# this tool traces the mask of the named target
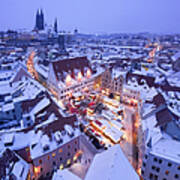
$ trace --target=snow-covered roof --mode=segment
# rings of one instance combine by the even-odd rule
[[[61,170],[63,171],[59,170],[53,174],[53,176],[52,180],[82,180],[80,178],[69,171],[70,170],[64,169],[66,170]]]
[[[47,136],[43,137],[45,136],[40,136],[38,142],[35,147],[31,148],[30,149],[31,158],[34,159],[38,157],[43,155],[44,154],[48,153],[58,148],[69,141],[70,141],[75,138],[79,136],[80,135],[80,131],[77,129],[76,129],[72,132],[74,132],[74,136],[72,137],[71,137],[67,134],[66,133],[63,137],[62,135],[63,141],[63,142],[59,144],[56,142],[55,138],[51,141],[50,142]],[[48,145],[48,150],[44,151],[43,147],[44,145]]]
[[[120,145],[117,144],[105,151],[101,153],[96,155],[89,169],[85,178],[85,180],[117,180],[121,179],[134,180],[139,180],[139,178],[135,171],[125,156],[121,149]]]
[[[121,71],[123,70],[119,69],[115,68],[117,69],[112,69],[112,78],[114,79],[115,78],[119,78],[119,76],[123,76],[123,78],[126,74],[126,71]]]
[[[37,113],[41,110],[48,106],[50,104],[50,100],[46,97],[44,97],[39,103],[38,102],[34,108],[33,107],[32,113],[36,114]]]
[[[174,55],[171,57],[173,61],[175,61],[179,59],[180,57],[180,51],[178,52]]]
[[[179,164],[180,164],[180,142],[172,139],[170,138],[161,138],[153,147],[152,145],[152,149],[150,153],[163,158],[167,159],[171,161],[173,161]]]
[[[169,76],[168,76],[167,80],[168,82],[171,86],[175,86],[180,87],[180,82],[179,84],[180,80],[180,72],[178,72],[173,74]]]
[[[17,162],[16,162],[13,168],[11,173],[15,175],[16,176],[18,180],[26,180],[29,170],[29,166],[25,161],[21,160]]]
[[[9,149],[7,149],[1,154],[0,161],[0,165],[1,169],[0,174],[1,179],[11,179],[12,175],[17,179],[20,180],[26,180],[29,172],[30,165],[25,161],[17,154]]]

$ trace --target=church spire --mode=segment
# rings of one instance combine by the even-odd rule
[[[36,15],[36,21],[35,28],[38,29],[39,25],[39,19],[40,15],[39,10],[38,8]]]
[[[55,17],[54,28],[54,32],[56,32],[57,34],[58,30],[57,17],[56,19]]]

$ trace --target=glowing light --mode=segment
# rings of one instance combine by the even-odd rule
[[[80,72],[78,72],[78,78],[77,76],[78,81],[81,81],[82,79],[82,73]]]
[[[78,157],[78,156],[75,155],[73,158],[73,161],[76,161]]]
[[[59,149],[59,153],[62,153],[63,150],[61,149],[63,148]]]
[[[88,68],[87,72],[86,76],[87,74],[87,78],[90,78],[91,76],[91,70],[89,69]]]
[[[33,51],[29,56],[27,62],[27,64],[26,64],[28,72],[32,75],[32,77],[36,78],[38,81],[39,77],[38,79],[38,74],[35,69],[34,66],[34,62],[35,52]]]
[[[137,172],[141,177],[141,168],[138,168]]]
[[[123,134],[123,136],[122,136],[124,140],[127,140],[128,139],[126,135],[127,134]]]
[[[66,79],[65,82],[66,80],[66,85],[71,85],[71,81],[72,79],[70,75],[67,75]]]
[[[39,165],[38,167],[34,167],[34,170],[35,174],[41,173],[40,172],[41,167]]]
[[[59,167],[60,170],[63,170],[64,166],[62,163]]]
[[[71,159],[68,159],[67,161],[67,165],[70,165],[71,163]]]
[[[52,153],[52,157],[55,157],[57,155],[54,153]]]

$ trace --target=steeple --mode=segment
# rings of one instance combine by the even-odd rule
[[[58,31],[58,30],[57,17],[56,19],[55,17],[54,28],[54,32],[57,33]]]
[[[38,29],[39,25],[39,21],[40,13],[39,15],[39,10],[38,8],[36,15],[36,21],[35,28]]]
[[[40,30],[44,30],[44,15],[42,9],[40,11]]]
[[[43,30],[44,28],[44,15],[42,9],[38,9],[36,15],[36,23],[35,28],[38,30]]]

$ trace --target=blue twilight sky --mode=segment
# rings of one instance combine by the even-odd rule
[[[105,32],[109,33],[124,32],[141,32],[174,33],[180,33],[180,0],[0,0],[0,30],[15,29],[21,29],[25,28],[30,30],[34,27],[35,23],[35,15],[38,8],[42,8],[44,12],[45,16],[45,21],[47,24],[51,24],[54,22],[54,18],[57,17],[59,21],[59,29],[71,31],[75,29],[73,28],[78,28],[80,32],[87,33],[101,33]]]

